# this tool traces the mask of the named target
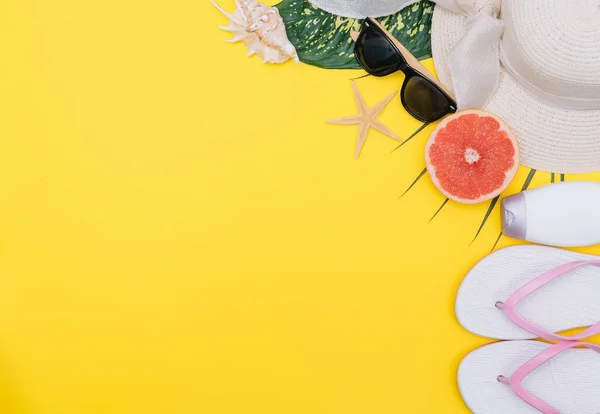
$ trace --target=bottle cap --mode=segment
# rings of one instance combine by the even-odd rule
[[[526,213],[526,202],[524,193],[520,193],[504,198],[501,203],[501,208],[502,230],[505,235],[517,239],[526,239],[527,234],[526,227],[527,220]]]

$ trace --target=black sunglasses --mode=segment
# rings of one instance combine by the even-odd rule
[[[415,118],[426,123],[430,123],[457,111],[457,105],[454,98],[414,56],[376,20],[367,17],[363,23],[360,33],[355,41],[355,57],[362,66],[369,74],[380,77],[388,75],[401,70],[406,75],[400,94],[403,107]]]

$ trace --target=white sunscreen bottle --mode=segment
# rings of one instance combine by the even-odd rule
[[[553,184],[519,193],[502,199],[501,208],[503,233],[510,237],[547,245],[563,247],[573,247],[588,246],[600,243],[600,183],[581,181],[572,181]]]

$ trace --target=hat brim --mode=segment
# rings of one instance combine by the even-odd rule
[[[418,0],[404,0],[404,2],[397,1],[379,2],[360,0],[310,0],[311,3],[318,8],[342,17],[360,19],[385,17],[396,13],[406,7],[420,1]]]
[[[513,130],[519,142],[522,165],[538,170],[560,173],[580,173],[600,171],[600,109],[580,110],[549,105],[519,84],[501,64],[501,77],[496,91],[484,109],[501,117]],[[452,90],[452,81],[448,63],[449,54],[456,44],[466,33],[466,18],[436,5],[432,21],[432,53],[439,80]]]

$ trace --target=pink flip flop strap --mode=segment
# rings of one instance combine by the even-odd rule
[[[546,272],[523,286],[511,295],[506,301],[497,303],[496,306],[503,311],[510,320],[517,325],[540,338],[553,341],[575,341],[585,339],[600,333],[600,322],[579,333],[569,337],[550,332],[533,323],[522,316],[516,311],[516,307],[519,302],[551,281],[563,275],[573,269],[588,265],[600,266],[600,260],[592,260],[588,261],[581,261],[565,264]]]
[[[522,382],[524,378],[536,369],[556,356],[565,350],[579,346],[590,348],[600,353],[600,346],[596,344],[571,341],[568,341],[559,343],[548,348],[517,369],[511,377],[507,378],[502,375],[498,377],[498,381],[510,385],[511,389],[524,401],[544,414],[560,414],[560,412],[545,402],[530,393],[523,387]]]

